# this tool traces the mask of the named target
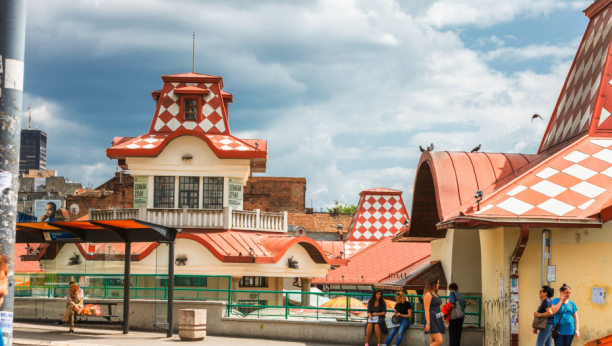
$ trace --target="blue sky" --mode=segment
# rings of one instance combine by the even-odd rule
[[[113,136],[136,136],[148,132],[155,105],[149,93],[162,87],[160,75],[187,72],[191,70],[191,31],[196,30],[196,72],[223,76],[226,90],[234,94],[235,102],[230,105],[230,125],[232,133],[242,138],[266,138],[269,144],[268,176],[307,177],[307,204],[318,208],[332,205],[335,199],[343,203],[357,203],[359,191],[379,186],[404,190],[406,203],[410,204],[416,166],[420,156],[419,146],[434,142],[437,150],[469,150],[481,143],[484,151],[535,153],[588,20],[582,12],[592,1],[518,0],[504,2],[484,0],[336,1],[202,1],[28,0],[24,110],[31,101],[34,125],[49,134],[48,167],[69,178],[97,186],[111,177],[117,163],[104,157]],[[547,121],[530,124],[533,113],[540,113]]]

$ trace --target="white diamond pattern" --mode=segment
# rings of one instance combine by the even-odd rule
[[[386,195],[366,194],[361,198],[356,217],[358,220],[350,231],[349,241],[374,240],[381,239],[382,237],[393,236],[397,234],[403,227],[403,220],[408,218],[406,214],[406,209],[400,195]]]
[[[558,216],[562,216],[574,209],[574,207],[563,202],[557,200],[553,198],[548,200],[542,204],[538,205],[539,208],[554,214]]]
[[[498,204],[497,207],[518,215],[520,215],[532,209],[534,206],[513,197],[510,198],[501,203]]]
[[[539,173],[536,176],[543,179],[547,179],[559,172],[558,170],[548,167],[547,168],[543,170]]]
[[[556,184],[550,182],[546,180],[544,180],[530,188],[545,195],[549,197],[553,197],[557,195],[566,190],[568,190],[566,188]]]
[[[571,190],[591,198],[594,198],[606,191],[606,190],[595,185],[589,183],[585,181],[582,182],[570,188]]]
[[[582,180],[586,180],[598,173],[594,171],[584,167],[577,164],[575,164],[567,168],[562,171],[563,172],[577,178]]]

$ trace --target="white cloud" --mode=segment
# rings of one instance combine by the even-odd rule
[[[238,137],[268,139],[268,176],[299,176],[308,178],[307,206],[313,198],[315,207],[328,206],[336,199],[356,204],[360,190],[379,187],[404,190],[408,209],[416,165],[421,154],[418,147],[434,143],[437,150],[469,150],[481,143],[484,151],[519,151],[536,149],[547,122],[531,122],[531,115],[537,113],[548,119],[561,88],[577,43],[553,45],[545,43],[522,47],[512,35],[491,36],[475,46],[495,45],[494,51],[481,51],[468,48],[459,33],[439,30],[442,26],[475,24],[483,26],[509,21],[519,16],[539,15],[564,7],[578,6],[577,2],[540,1],[468,1],[440,0],[411,14],[393,0],[359,1],[267,2],[104,1],[57,1],[52,4],[40,0],[32,1],[28,18],[29,44],[38,55],[63,59],[66,52],[95,60],[115,59],[135,68],[151,65],[165,73],[179,73],[191,67],[191,29],[197,31],[196,70],[203,73],[220,74],[225,78],[225,89],[235,94],[235,102],[230,108],[230,126]],[[76,158],[67,162],[57,159],[58,166],[86,183],[89,178],[98,184],[110,177],[115,166],[104,157],[104,147],[92,143],[84,136],[73,139],[69,130],[54,127],[61,110],[49,103],[37,119],[56,131],[55,138],[62,138],[61,154]],[[540,74],[529,70],[507,73],[495,70],[488,65],[491,61],[538,59],[542,57],[555,57],[550,69]],[[117,109],[117,122],[109,121],[105,126],[115,135],[144,133],[149,127],[125,128],[119,118],[132,115]],[[69,125],[90,134],[96,131],[83,116],[83,123]],[[112,86],[119,91],[135,87],[124,81]],[[141,92],[146,93],[161,86],[156,84]],[[116,66],[97,65],[112,72]],[[54,78],[77,78],[71,75]],[[186,7],[192,15],[185,16]]]
[[[491,26],[495,24],[508,22],[520,16],[531,17],[536,17],[543,14],[546,14],[558,9],[584,9],[590,5],[593,1],[569,1],[547,0],[515,0],[503,1],[481,0],[440,0],[433,3],[423,15],[419,19],[420,22],[438,27],[451,26],[457,26],[471,24],[484,27]]]

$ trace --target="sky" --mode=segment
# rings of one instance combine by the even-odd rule
[[[593,1],[529,0],[449,0],[291,1],[265,0],[252,1],[150,0],[28,0],[24,92],[24,111],[31,102],[33,125],[48,133],[47,169],[55,169],[61,175],[95,187],[110,179],[117,168],[117,160],[109,160],[104,154],[114,136],[137,136],[147,133],[156,107],[149,92],[162,88],[161,75],[190,72],[192,60],[192,30],[196,31],[195,72],[223,76],[225,89],[235,97],[228,110],[231,133],[239,138],[268,139],[267,176],[300,177],[307,178],[307,205],[317,209],[339,203],[357,204],[361,190],[380,187],[402,190],[409,210],[415,175],[421,153],[418,147],[433,143],[437,151],[469,151],[481,143],[483,152],[536,152],[588,21],[582,12]],[[530,121],[535,112],[546,120]],[[27,110],[21,123],[27,125]]]

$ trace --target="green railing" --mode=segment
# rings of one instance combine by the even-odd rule
[[[123,299],[124,274],[15,274],[15,297],[64,297],[71,281],[79,283],[84,292],[86,298],[111,299]],[[209,276],[175,275],[174,282],[174,299],[203,300],[215,300],[228,301],[231,280],[231,276]],[[156,299],[167,300],[167,275],[141,274],[132,274],[130,280],[130,297],[134,299]]]
[[[257,318],[312,319],[352,321],[364,321],[367,316],[365,307],[370,296],[362,293],[333,293],[286,291],[248,290],[231,290],[231,276],[222,276],[176,275],[174,281],[174,299],[228,301],[228,316],[237,316]],[[15,297],[37,297],[50,298],[65,297],[70,280],[80,283],[86,298],[109,299],[123,299],[124,278],[123,274],[15,274]],[[132,274],[131,279],[130,295],[132,299],[150,299],[167,300],[167,275],[141,274]],[[481,327],[481,297],[465,297],[466,302],[465,325]],[[415,295],[406,296],[413,308],[412,324],[424,324],[424,310],[421,296]],[[394,295],[384,295],[385,299],[394,302]],[[448,296],[440,296],[444,305],[448,300]],[[394,309],[388,307],[388,317],[392,316]],[[394,305],[390,301],[389,306]]]
[[[328,319],[344,321],[365,321],[367,317],[367,301],[370,297],[360,293],[335,293],[303,292],[239,290],[231,290],[228,311],[228,316],[238,316],[254,318],[314,319]],[[481,327],[481,297],[465,297],[466,303],[465,319],[464,324],[477,327]],[[407,297],[413,308],[411,323],[424,324],[424,309],[421,295],[408,295]],[[391,306],[395,301],[395,295],[384,295],[385,300],[389,300],[387,317],[392,317],[394,310]],[[448,296],[440,296],[444,304],[448,302]]]

